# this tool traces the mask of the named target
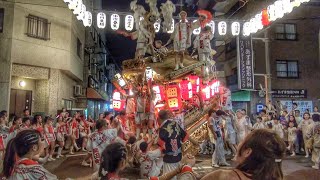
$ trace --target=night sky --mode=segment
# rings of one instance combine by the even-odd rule
[[[127,38],[117,34],[111,30],[107,30],[106,34],[106,38],[107,46],[109,49],[117,64],[121,66],[121,62],[124,60],[130,59],[134,57],[136,46],[136,41]],[[130,9],[130,4],[131,0],[103,0],[103,8],[108,11],[115,11],[133,13]],[[189,16],[193,16],[198,8],[196,5],[198,1],[203,1],[205,5],[204,9],[211,10],[214,4],[214,0],[184,0],[184,7],[181,7],[181,9],[177,9],[177,13],[181,11],[182,9],[188,12]],[[165,44],[169,37],[169,34],[158,33],[156,39],[161,39]],[[147,11],[149,7],[145,4],[145,0],[138,0],[138,4],[144,5]],[[158,0],[158,6],[167,1],[165,0]],[[180,0],[171,0],[175,4]],[[124,26],[120,29],[124,30]],[[119,18],[124,19],[124,16]]]

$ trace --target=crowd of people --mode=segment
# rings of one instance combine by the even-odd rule
[[[189,154],[183,154],[183,143],[189,141],[196,146],[200,146],[200,153],[207,154],[212,152],[212,167],[231,166],[226,160],[226,155],[232,155],[237,165],[235,169],[229,170],[217,170],[207,175],[201,179],[224,179],[233,177],[240,179],[282,179],[281,161],[287,152],[292,156],[299,154],[305,154],[307,159],[312,154],[312,160],[315,164],[312,168],[319,169],[320,145],[320,114],[315,106],[313,113],[305,112],[301,118],[296,106],[288,113],[285,109],[279,114],[266,106],[254,119],[249,117],[245,110],[238,110],[234,113],[231,109],[216,110],[210,109],[207,116],[207,122],[209,133],[208,139],[202,142],[192,139],[181,124],[181,118],[179,113],[175,114],[168,110],[161,110],[156,116],[151,124],[147,119],[140,119],[145,122],[145,128],[137,133],[136,117],[123,111],[119,112],[116,116],[109,112],[101,113],[98,120],[87,119],[78,112],[71,116],[64,108],[61,113],[54,118],[49,116],[44,117],[40,115],[30,116],[29,110],[24,111],[22,117],[15,116],[10,123],[7,111],[0,112],[0,143],[1,159],[3,159],[2,176],[8,179],[58,179],[44,168],[43,164],[63,157],[66,152],[73,154],[77,151],[87,152],[87,156],[83,160],[81,165],[94,168],[95,172],[91,179],[110,179],[115,180],[120,179],[120,171],[128,167],[140,168],[140,179],[200,179],[199,175],[191,170],[195,162],[195,157]],[[147,128],[150,123],[153,128]]]

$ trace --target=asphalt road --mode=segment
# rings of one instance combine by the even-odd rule
[[[73,156],[68,156],[53,162],[48,162],[45,166],[47,169],[56,175],[62,180],[67,179],[85,180],[89,180],[93,172],[92,168],[81,166],[81,160],[85,157],[85,153],[78,153]],[[303,156],[298,156],[294,157],[287,157],[283,162],[283,168],[285,179],[292,180],[320,180],[320,170],[315,170],[311,168],[312,164],[311,160],[306,158]],[[201,155],[196,157],[197,161],[194,170],[201,175],[203,175],[213,171],[217,169],[211,167],[211,155]],[[132,179],[139,179],[139,169],[132,168],[128,168],[123,172],[121,173],[122,177]],[[233,166],[235,165],[232,161],[227,161]],[[230,167],[222,167],[225,168],[232,168]]]

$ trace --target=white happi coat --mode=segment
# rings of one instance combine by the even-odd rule
[[[200,23],[201,22],[197,21],[193,23],[183,22],[176,23],[175,26],[174,31],[172,35],[174,40],[174,51],[177,52],[184,51],[191,46],[191,39],[192,31],[195,29],[200,27]]]
[[[117,133],[117,129],[107,129],[103,131],[96,131],[92,133],[89,137],[89,139],[87,145],[87,149],[92,152],[93,160],[95,166],[94,167],[97,171],[101,162],[101,154],[106,147],[108,145],[116,140],[118,132]]]
[[[14,168],[13,173],[8,179],[9,180],[55,180],[59,179],[55,175],[51,173],[42,166],[35,162],[31,160],[24,158],[17,162]],[[29,162],[27,161],[33,162],[32,164],[24,163],[23,164],[24,160],[25,162]]]
[[[213,38],[213,34],[210,32],[206,33],[200,33],[196,38],[194,42],[194,47],[197,48],[199,54],[205,53],[209,53],[210,54],[212,49],[211,48],[211,43],[210,43]]]
[[[161,157],[161,150],[159,149],[157,149],[153,151],[149,151],[145,153],[141,153],[141,156],[139,161],[141,165],[140,166],[140,177],[143,178],[148,178],[154,176],[159,176],[163,163],[163,161]]]

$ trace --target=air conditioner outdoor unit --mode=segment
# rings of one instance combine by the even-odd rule
[[[75,86],[74,87],[74,94],[75,96],[79,96],[83,95],[82,88],[82,86],[81,85],[77,85]]]

